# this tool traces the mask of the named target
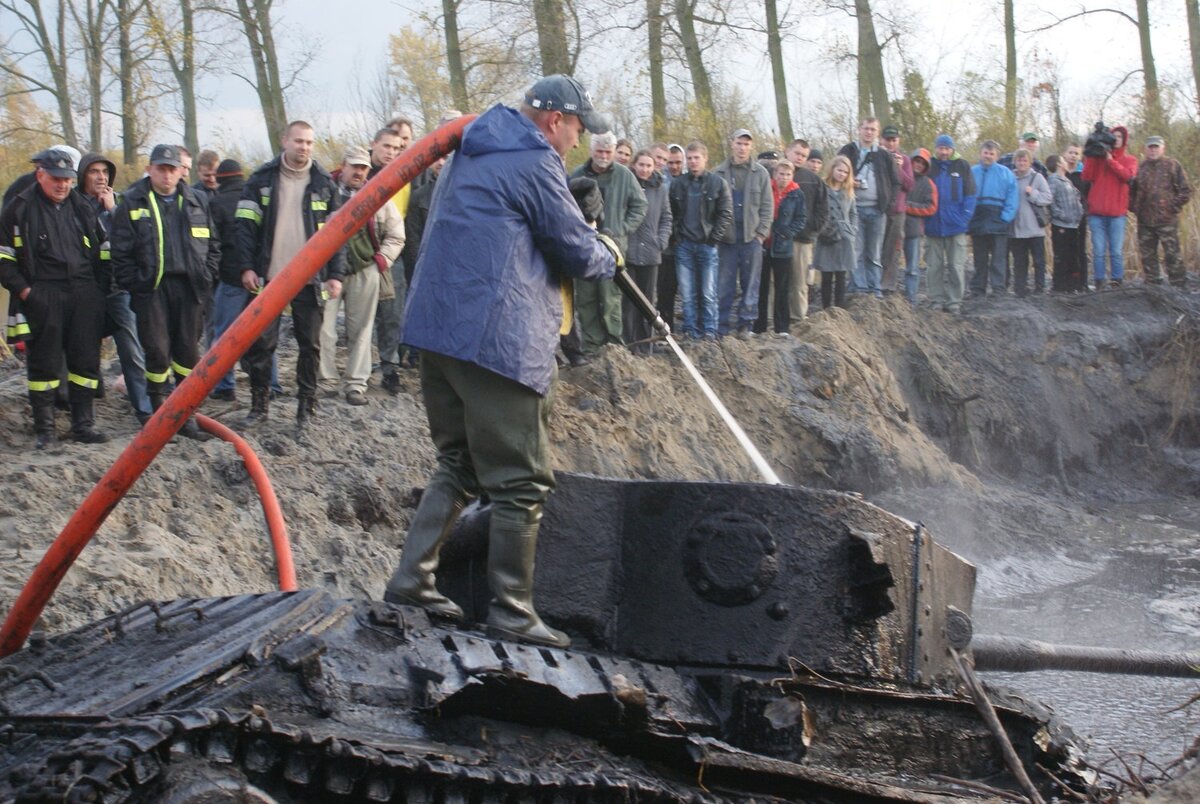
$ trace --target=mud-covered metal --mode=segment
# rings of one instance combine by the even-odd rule
[[[817,671],[932,685],[953,683],[954,671],[944,647],[943,621],[948,604],[969,611],[974,590],[974,567],[935,542],[929,533],[852,495],[791,487],[663,481],[614,481],[559,473],[559,486],[547,505],[539,542],[536,593],[540,613],[585,637],[593,647],[657,662],[783,669],[793,660]],[[479,621],[486,617],[486,510],[468,510],[446,551],[439,586]]]
[[[205,801],[232,791],[246,801],[613,802],[946,802],[988,798],[987,790],[1015,790],[1001,756],[970,700],[938,680],[932,654],[921,684],[910,682],[911,661],[925,662],[925,619],[926,592],[948,571],[944,597],[967,607],[971,568],[905,523],[851,496],[746,485],[631,483],[565,476],[546,516],[538,591],[543,614],[576,637],[575,648],[564,650],[491,639],[475,627],[431,621],[423,609],[333,598],[319,590],[138,604],[65,635],[32,638],[26,648],[0,661],[0,801]],[[1048,792],[1057,784],[1038,767],[1071,784],[1082,777],[1075,740],[1044,709],[992,692],[996,708],[1022,762]],[[479,519],[458,534],[452,592],[470,607],[482,597],[473,565]]]

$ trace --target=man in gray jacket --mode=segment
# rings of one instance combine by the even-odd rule
[[[769,235],[773,217],[773,199],[770,177],[765,168],[750,158],[754,138],[747,129],[738,129],[730,136],[730,157],[713,170],[731,189],[733,208],[733,222],[718,245],[718,333],[721,337],[736,331],[739,338],[749,337],[758,314],[758,300],[762,263],[762,244]]]
[[[604,214],[597,227],[612,237],[623,254],[627,248],[629,236],[639,227],[645,217],[647,204],[645,195],[632,171],[614,160],[616,137],[612,132],[592,135],[590,143],[591,158],[572,173],[572,178],[585,176],[596,181],[604,200]],[[584,353],[592,353],[605,344],[622,344],[622,296],[611,279],[575,282],[575,304]]]

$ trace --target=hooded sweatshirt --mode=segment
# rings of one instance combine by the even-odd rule
[[[1087,210],[1089,215],[1113,217],[1125,216],[1129,208],[1130,182],[1137,176],[1137,159],[1126,153],[1128,130],[1119,126],[1111,128],[1113,132],[1121,132],[1123,145],[1112,150],[1111,159],[1086,156],[1082,178],[1092,184],[1087,196]]]

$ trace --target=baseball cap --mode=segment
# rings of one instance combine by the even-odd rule
[[[739,128],[730,134],[730,140],[735,140],[744,137],[752,140],[754,139],[752,133],[748,130],[744,128]]]
[[[62,148],[53,147],[39,152],[32,157],[31,161],[50,175],[56,178],[78,178],[76,169],[70,154]]]
[[[1162,136],[1154,135],[1147,138],[1145,142],[1146,146],[1161,146],[1165,145],[1165,141]]]
[[[889,125],[883,129],[881,136],[885,139],[895,138],[899,138],[900,136],[899,130],[894,126]]]
[[[1028,131],[1021,135],[1021,141],[1039,141],[1038,135],[1034,132]]]
[[[526,93],[524,98],[525,102],[536,109],[561,112],[578,116],[586,129],[593,134],[607,133],[611,128],[606,117],[595,111],[590,95],[580,82],[570,76],[558,74],[538,79]]]
[[[371,162],[370,155],[366,149],[360,146],[351,146],[344,150],[343,159],[344,164],[371,167]]]
[[[150,160],[150,165],[168,165],[174,167],[181,167],[182,163],[179,151],[177,147],[169,144],[159,144],[154,146],[151,153]]]
[[[685,151],[685,147],[677,143],[672,143],[668,145],[668,152],[677,152],[684,153]]]

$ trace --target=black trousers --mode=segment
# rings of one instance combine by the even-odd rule
[[[1087,262],[1085,253],[1081,247],[1085,230],[1082,226],[1072,229],[1051,225],[1051,234],[1054,256],[1052,283],[1052,290],[1063,292],[1080,291],[1087,289]]]
[[[758,318],[753,328],[756,333],[766,332],[769,311],[773,319],[775,333],[788,333],[790,326],[791,266],[793,261],[791,257],[771,257],[764,254],[764,263],[760,281],[758,308]],[[768,303],[773,285],[774,299],[773,310],[768,311]]]
[[[299,350],[296,372],[299,398],[314,398],[316,394],[316,376],[319,357],[319,339],[323,316],[322,305],[319,296],[320,291],[309,284],[291,301],[293,328]],[[266,391],[270,388],[272,359],[278,344],[280,320],[276,318],[263,332],[243,357],[243,366],[249,374],[251,389]]]
[[[64,353],[66,358],[68,385],[94,391],[98,386],[100,371],[100,348],[106,312],[105,296],[94,282],[35,282],[28,297],[21,304],[31,331],[27,343],[27,377],[30,391],[48,391],[58,388]]]
[[[203,313],[203,302],[197,298],[187,275],[167,275],[153,292],[132,294],[130,300],[131,307],[136,315],[138,335],[145,355],[145,372],[148,394],[168,394],[171,371],[180,381],[190,374],[199,357],[199,339]]]
[[[622,293],[622,319],[623,329],[622,336],[625,343],[630,345],[633,351],[645,354],[649,352],[650,344],[646,343],[653,335],[652,324],[629,298]],[[635,265],[631,264],[626,267],[636,285],[653,305],[656,299],[659,269],[659,265]]]
[[[1035,289],[1038,293],[1045,289],[1046,270],[1045,259],[1045,237],[1043,235],[1029,238],[1009,238],[1008,244],[1013,261],[1013,284],[1015,295],[1024,296],[1028,293],[1028,274],[1030,257],[1034,267]]]
[[[839,307],[845,307],[846,289],[846,271],[821,271],[821,296],[823,309],[827,309],[833,304]]]
[[[674,316],[678,286],[675,264],[675,257],[673,253],[662,253],[660,268],[657,277],[657,298],[658,310],[662,318],[669,328],[673,331],[675,323]]]

